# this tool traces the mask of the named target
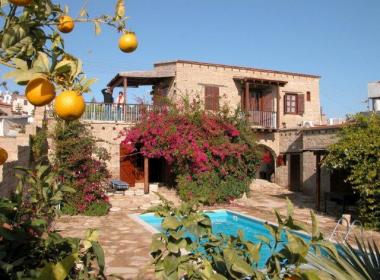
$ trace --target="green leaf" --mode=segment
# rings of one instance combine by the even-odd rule
[[[287,234],[288,242],[286,245],[286,246],[292,254],[296,254],[302,256],[306,256],[308,252],[309,248],[309,247],[305,240],[304,239],[293,234],[288,232]]]
[[[163,229],[169,229],[176,230],[181,224],[176,217],[173,216],[169,216],[165,218],[164,219],[161,226],[162,226]]]
[[[165,247],[161,240],[155,239],[153,240],[152,241],[152,242],[150,246],[150,250],[151,252],[155,252],[159,250],[161,250]]]
[[[61,74],[70,72],[72,64],[72,62],[71,61],[63,60],[59,62],[58,62],[55,67],[54,72],[56,74]]]
[[[35,227],[39,227],[47,225],[47,221],[43,219],[34,219],[33,221],[32,219],[31,225]]]
[[[72,193],[76,193],[76,190],[74,188],[67,186],[63,186],[61,189],[62,192]]]
[[[323,237],[319,229],[318,221],[314,212],[315,211],[310,211],[312,222],[312,236],[313,240],[315,240],[322,239]]]
[[[87,10],[84,8],[83,7],[80,11],[79,15],[81,16],[79,17],[87,17],[88,15]]]
[[[17,24],[4,31],[1,43],[1,49],[5,52],[4,57],[9,59],[12,58],[27,56],[32,56],[34,52],[33,41],[32,37],[29,34],[29,28],[25,25]]]
[[[124,17],[125,15],[125,7],[124,0],[117,0],[116,6],[115,9],[115,15],[116,19],[120,19]]]
[[[99,268],[100,269],[100,273],[103,274],[104,272],[105,264],[105,260],[103,248],[100,246],[98,242],[96,242],[92,241],[92,247],[94,251],[94,253],[97,259]]]
[[[96,35],[100,35],[101,31],[101,27],[99,22],[97,21],[95,21],[94,24],[95,29],[95,33]]]
[[[286,197],[287,207],[287,211],[288,217],[294,216],[293,215],[294,211],[294,207],[292,203],[289,199],[290,198]]]
[[[169,242],[167,245],[167,249],[171,252],[176,254],[177,253],[179,252],[179,246],[176,244],[172,242]]]
[[[69,274],[75,263],[78,258],[78,255],[79,254],[75,253],[68,256],[61,261],[55,264],[51,263],[48,263],[45,267],[41,269],[41,273],[39,277],[38,276],[38,280],[65,280],[66,278]]]
[[[247,249],[251,256],[254,262],[259,262],[260,258],[260,252],[259,254],[261,247],[261,243],[254,244],[250,242],[246,243]]]
[[[11,60],[14,65],[19,69],[25,71],[29,70],[28,69],[28,65],[26,61],[22,59],[16,58],[12,58]]]
[[[86,231],[86,235],[85,239],[88,241],[92,242],[94,241],[98,241],[99,237],[99,232],[97,230],[93,229],[90,229]]]
[[[300,274],[301,275],[301,279],[304,280],[321,280],[321,278],[319,276],[320,274],[321,273],[313,270],[307,270],[309,271],[305,271]]]
[[[38,52],[38,56],[36,60],[33,61],[33,68],[34,72],[43,73],[48,73],[50,72],[49,61],[48,57],[45,53],[41,52]]]

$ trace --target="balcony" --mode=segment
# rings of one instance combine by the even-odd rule
[[[277,116],[276,112],[266,111],[248,111],[246,114],[247,117],[249,122],[254,126],[255,126],[268,129],[276,129],[277,127]]]
[[[87,121],[114,121],[131,123],[135,123],[141,120],[142,115],[147,112],[155,110],[160,110],[160,107],[151,105],[133,104],[127,104],[119,105],[115,104],[95,103],[86,103],[86,108],[84,113],[81,119]]]
[[[141,120],[142,116],[147,112],[156,111],[160,112],[163,107],[161,106],[137,104],[128,104],[120,105],[114,104],[96,103],[86,102],[86,106],[85,111],[81,118],[83,121],[116,122],[135,123]],[[266,111],[249,111],[244,114],[252,126],[267,129],[276,129],[277,127],[276,112]],[[54,114],[52,108],[48,109],[48,116],[53,118]]]

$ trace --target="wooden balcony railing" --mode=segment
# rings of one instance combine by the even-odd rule
[[[277,127],[277,116],[276,112],[260,111],[248,111],[247,114],[248,119],[251,124],[265,128],[276,129]]]

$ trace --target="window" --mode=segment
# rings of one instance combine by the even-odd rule
[[[26,100],[24,100],[24,105],[27,106],[28,105],[28,101]]]
[[[284,113],[287,114],[296,114],[303,115],[304,113],[305,108],[304,101],[304,94],[302,94],[286,93],[284,99]]]
[[[205,86],[205,109],[207,110],[218,111],[219,109],[219,87],[213,86]]]
[[[298,110],[297,101],[297,94],[285,94],[285,100],[284,98],[285,105],[284,103],[285,113],[288,114],[297,114]]]
[[[310,91],[307,91],[306,95],[306,99],[309,103],[311,100],[311,95]]]

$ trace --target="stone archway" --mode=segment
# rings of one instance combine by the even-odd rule
[[[275,163],[276,155],[274,151],[269,147],[265,145],[261,144],[258,147],[260,159],[260,163],[257,170],[256,177],[256,178],[261,179],[268,180],[266,181],[274,182],[275,176]]]

